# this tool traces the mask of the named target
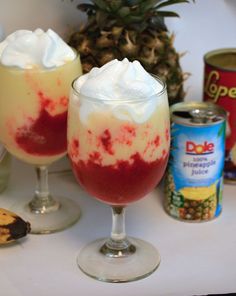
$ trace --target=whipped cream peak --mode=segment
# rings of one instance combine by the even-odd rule
[[[74,87],[79,94],[80,94],[79,99],[75,96],[72,97],[72,101],[80,100],[80,119],[86,124],[89,115],[94,112],[102,112],[109,109],[117,119],[122,120],[133,121],[139,123],[145,122],[153,113],[157,104],[167,103],[167,99],[165,91],[162,95],[158,96],[164,89],[164,85],[147,72],[138,61],[131,62],[126,58],[121,61],[116,59],[109,62],[100,68],[95,67],[88,73],[79,77],[74,83]],[[83,98],[89,97],[96,99],[97,103],[92,103]]]
[[[0,43],[0,61],[3,65],[8,66],[15,66],[24,69],[28,69],[33,68],[37,66],[48,69],[60,66],[65,64],[66,62],[74,60],[76,56],[76,54],[53,30],[49,29],[45,32],[39,28],[34,31],[26,30],[18,30],[8,36],[5,40]]]
[[[109,62],[100,68],[95,67],[88,73],[80,77],[75,83],[75,87],[80,93],[89,97],[95,97],[96,99],[109,100],[124,100],[141,99],[150,97],[162,91],[163,85],[159,82],[147,72],[138,61],[131,62],[126,58],[121,61],[119,61],[116,59]]]

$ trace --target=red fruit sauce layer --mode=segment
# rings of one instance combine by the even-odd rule
[[[72,163],[72,168],[77,179],[80,183],[90,194],[106,203],[114,205],[125,205],[135,201],[143,197],[151,191],[159,182],[164,172],[167,163],[168,155],[166,155],[162,158],[152,162],[145,162],[138,152],[131,157],[132,161],[131,163],[127,161],[117,161],[116,165],[103,166],[95,162],[91,159],[87,162],[80,161],[77,163]]]
[[[67,111],[61,113],[53,116],[47,110],[49,105],[51,109],[55,108],[55,103],[47,98],[42,97],[42,93],[40,91],[38,94],[41,100],[41,109],[39,115],[37,119],[33,120],[29,118],[29,121],[31,121],[31,125],[26,124],[18,128],[15,136],[15,140],[20,147],[27,153],[35,155],[50,156],[63,153],[67,150],[67,142],[66,138],[67,132]],[[65,105],[65,101],[61,100],[60,104],[64,106]]]
[[[26,126],[23,126],[17,129],[15,140],[17,143],[25,152],[36,155],[48,155],[48,156],[62,153],[66,151],[66,146],[67,116],[67,112],[52,116],[46,111],[42,110],[38,118],[34,121],[30,127]]]

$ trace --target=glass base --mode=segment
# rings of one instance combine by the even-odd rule
[[[77,263],[79,267],[84,273],[93,278],[106,282],[112,282],[116,283],[123,282],[128,282],[138,280],[144,278],[148,276],[156,270],[160,263],[160,256],[157,250],[150,244],[142,240],[134,238],[129,238],[130,243],[135,246],[136,251],[132,254],[127,256],[117,257],[112,257],[104,255],[101,250],[103,246],[107,239],[100,239],[90,243],[81,250],[77,258]]]
[[[37,213],[31,210],[28,204],[21,208],[20,209],[18,204],[16,209],[14,207],[14,211],[21,216],[24,220],[29,222],[31,226],[31,233],[36,234],[47,234],[60,231],[65,229],[73,225],[79,220],[81,212],[80,213],[80,208],[76,202],[67,198],[62,197],[58,197],[54,199],[59,203],[59,205],[56,210],[52,210],[48,212],[44,213]]]

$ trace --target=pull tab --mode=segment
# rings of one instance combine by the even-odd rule
[[[175,111],[174,110],[173,115],[183,118],[188,119],[192,118],[192,117],[189,111]]]
[[[198,123],[208,123],[212,122],[217,121],[217,117],[214,113],[213,111],[205,109],[196,109],[191,111],[190,110],[191,118],[192,116],[191,122]]]

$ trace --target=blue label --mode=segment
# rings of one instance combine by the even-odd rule
[[[175,186],[177,191],[184,187],[200,187],[209,186],[221,178],[224,164],[225,136],[225,122],[221,122],[210,126],[185,126],[175,123],[172,124],[172,146],[170,156],[170,162],[171,172],[174,179]]]

